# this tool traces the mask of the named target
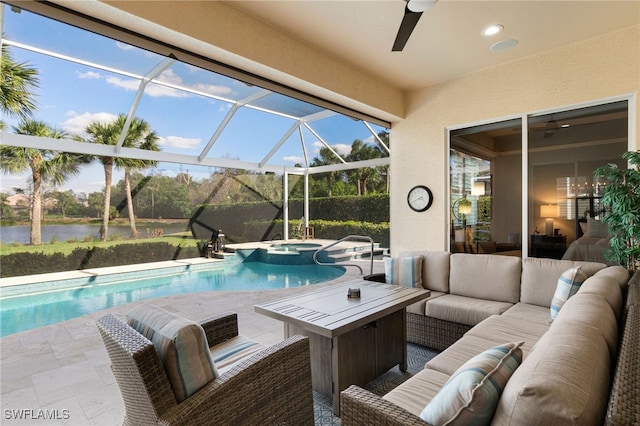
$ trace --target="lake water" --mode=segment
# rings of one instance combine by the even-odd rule
[[[73,224],[71,225],[42,225],[42,239],[43,243],[49,243],[53,239],[63,243],[73,238],[80,241],[87,237],[99,238],[100,224]],[[28,244],[30,240],[30,225],[17,225],[13,226],[0,226],[0,242],[3,244],[17,243]],[[139,232],[141,237],[146,237],[157,229],[162,229],[164,235],[179,232],[183,232],[188,230],[188,225],[186,224],[154,224],[151,226],[136,226]],[[108,235],[112,235],[116,234],[125,237],[130,236],[130,228],[128,224],[125,225],[109,225]]]

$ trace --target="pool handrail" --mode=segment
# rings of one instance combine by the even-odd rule
[[[374,242],[373,238],[369,236],[353,235],[349,235],[326,246],[324,246],[317,250],[313,254],[313,259],[316,264],[326,266],[335,266],[335,263],[325,263],[318,261],[317,256],[319,252],[325,251],[330,248],[340,243],[347,241],[359,240],[362,241],[367,241],[371,243],[370,260],[370,274],[373,274],[373,266],[374,246]],[[341,263],[340,266],[350,266],[357,267],[360,271],[361,275],[364,275],[364,271],[362,269],[360,265],[354,264],[345,263]]]

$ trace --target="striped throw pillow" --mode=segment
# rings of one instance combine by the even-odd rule
[[[177,401],[181,402],[211,381],[218,377],[218,373],[209,349],[205,333],[200,325],[163,309],[149,304],[144,304],[135,308],[127,314],[127,321],[129,325],[150,340],[153,344],[163,364]]]
[[[570,297],[576,294],[582,284],[587,278],[585,274],[580,269],[580,265],[569,269],[562,273],[558,280],[555,292],[552,299],[550,307],[550,314],[552,319],[556,318],[561,308]]]
[[[397,258],[389,257],[384,259],[385,271],[385,282],[389,284],[402,285],[407,287],[422,288],[422,270],[423,256],[416,256],[414,257],[405,257]]]
[[[423,410],[420,415],[422,419],[433,425],[490,425],[502,392],[512,374],[522,362],[522,351],[520,347],[524,342],[515,342],[497,346],[487,350],[468,361],[456,371]]]

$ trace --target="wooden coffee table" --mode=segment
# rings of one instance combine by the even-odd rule
[[[352,384],[364,385],[396,365],[404,372],[407,368],[406,306],[431,296],[429,290],[411,288],[357,279],[307,292],[303,294],[254,306],[256,312],[283,321],[285,338],[297,334],[308,336],[310,343],[313,390],[332,398],[334,414],[340,415],[340,392]],[[350,288],[360,288],[360,299],[346,297]]]

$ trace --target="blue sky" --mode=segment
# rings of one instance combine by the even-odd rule
[[[158,78],[174,87],[149,84],[136,112],[136,116],[146,120],[159,136],[159,145],[163,151],[188,154],[199,154],[231,107],[230,103],[175,88],[183,87],[193,91],[239,100],[260,89],[181,62],[176,62]],[[38,108],[33,118],[81,137],[85,126],[92,121],[107,121],[130,111],[140,80],[111,71],[66,61],[15,47],[8,47],[14,59],[38,69],[40,82],[36,97]],[[74,57],[92,63],[137,75],[145,75],[165,58],[156,54],[23,11],[18,14],[5,7],[3,33],[7,40]],[[294,122],[290,119],[246,108],[240,108],[208,156],[214,158],[226,157],[255,162],[261,161]],[[346,155],[355,138],[373,144],[372,136],[363,123],[344,116],[335,116],[311,123],[314,130],[340,153]],[[88,193],[102,190],[104,186],[102,166],[96,165],[84,167],[80,175],[70,180],[61,188]],[[269,162],[290,166],[303,162],[303,152],[297,130]],[[188,171],[197,179],[208,176],[210,168],[162,163],[152,172],[170,176],[182,171]],[[29,174],[20,176],[1,175],[0,188],[1,192],[12,192],[13,187],[26,188]],[[322,145],[311,132],[305,131],[303,135],[310,162]],[[293,101],[286,103],[293,108],[315,111],[316,107]],[[10,117],[1,117],[10,128],[18,122]],[[116,171],[114,182],[123,175]],[[372,126],[376,132],[383,129],[378,126]]]

